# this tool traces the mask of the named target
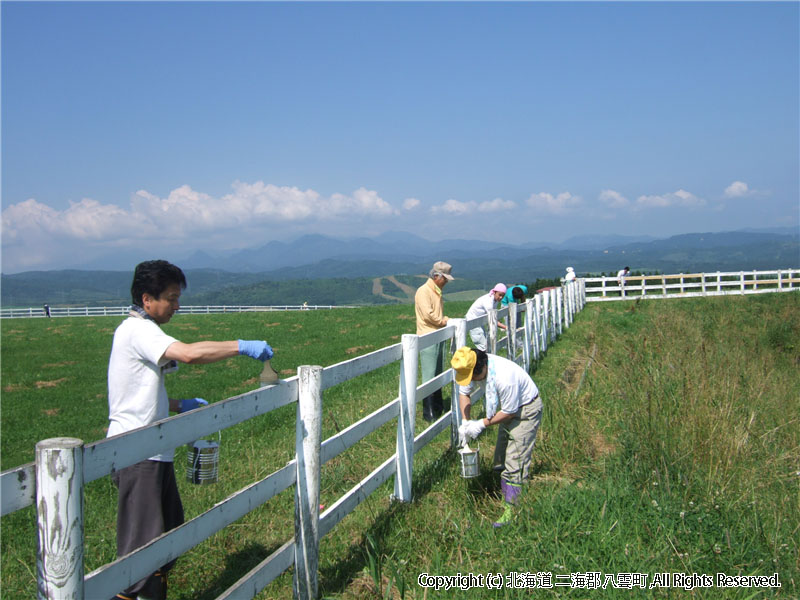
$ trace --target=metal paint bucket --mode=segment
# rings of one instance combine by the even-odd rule
[[[206,440],[197,440],[190,445],[187,455],[187,468],[186,475],[187,481],[197,484],[208,484],[217,482],[218,478],[219,450],[219,443],[214,441]]]
[[[461,474],[462,478],[470,478],[477,477],[480,471],[479,466],[479,449],[472,450],[469,446],[457,450],[461,458]]]

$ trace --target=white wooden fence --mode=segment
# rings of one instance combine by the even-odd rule
[[[531,359],[537,359],[582,309],[586,300],[581,280],[539,293],[522,305],[515,304],[474,320],[452,319],[446,328],[421,336],[405,334],[401,343],[328,367],[300,366],[299,375],[127,433],[89,444],[73,438],[55,438],[37,443],[35,462],[0,473],[2,516],[36,503],[39,541],[37,568],[39,598],[48,600],[108,598],[158,569],[295,484],[295,535],[217,598],[222,599],[250,599],[293,564],[295,598],[317,598],[318,541],[391,476],[395,477],[393,498],[408,503],[413,497],[413,460],[416,453],[449,426],[451,445],[456,446],[461,419],[452,368],[417,386],[419,350],[449,340],[452,350],[465,344],[468,329],[488,324],[490,352],[505,344],[507,355],[529,369]],[[238,491],[200,515],[125,556],[85,575],[84,568],[83,485],[155,454],[185,444],[294,402],[298,402],[296,434],[296,457],[284,467]],[[333,386],[399,361],[399,396],[327,440],[321,441],[323,391]],[[392,419],[397,418],[396,451],[320,515],[319,511],[319,483],[321,466]],[[451,409],[414,438],[416,407],[418,400],[448,385],[452,386]],[[508,335],[497,340],[497,319],[508,319]]]
[[[800,289],[800,269],[784,269],[782,270],[700,273],[625,277],[622,283],[614,276],[585,278],[587,302],[604,301],[669,298],[733,295],[785,292]]]
[[[338,308],[354,308],[354,306],[316,305],[276,305],[272,306],[240,305],[236,306],[218,305],[208,306],[180,306],[180,314],[201,314],[224,313],[283,311],[314,310],[328,310]],[[110,316],[128,315],[129,306],[90,307],[50,307],[50,317]],[[0,309],[0,318],[47,318],[45,307],[27,307],[25,308],[10,308]]]

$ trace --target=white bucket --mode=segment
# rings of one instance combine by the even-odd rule
[[[197,484],[208,484],[217,482],[218,478],[219,446],[218,442],[207,440],[197,440],[190,445],[187,457],[187,468],[186,475],[187,481]]]
[[[458,450],[461,458],[461,474],[462,478],[470,478],[477,477],[480,471],[479,466],[479,449],[472,450],[469,446],[466,446]]]

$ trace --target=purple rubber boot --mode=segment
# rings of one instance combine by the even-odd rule
[[[521,485],[517,484],[513,484],[501,478],[501,489],[503,492],[505,505],[503,514],[501,516],[497,521],[493,523],[493,527],[497,528],[502,527],[508,523],[513,516],[513,507],[516,503],[519,495],[521,492]]]

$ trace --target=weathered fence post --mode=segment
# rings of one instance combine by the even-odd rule
[[[541,294],[535,294],[534,299],[533,334],[534,338],[534,359],[538,360],[540,356],[541,340]]]
[[[452,418],[451,419],[451,448],[458,448],[459,444],[459,438],[458,429],[462,422],[459,399],[458,386],[454,379],[452,384],[451,401]],[[455,334],[456,350],[466,345],[467,332],[466,319],[458,319],[449,319],[448,324],[453,323],[455,326]],[[447,363],[443,366],[448,367]]]
[[[531,364],[531,349],[534,343],[533,330],[533,298],[528,298],[525,304],[526,313],[524,327],[524,340],[523,359],[525,372],[528,372]]]
[[[297,468],[295,507],[295,547],[294,598],[315,600],[318,595],[319,510],[320,482],[320,462],[322,407],[321,379],[323,367],[306,365],[298,367],[298,403],[296,429],[296,442]]]
[[[412,481],[416,403],[419,348],[419,336],[412,334],[403,334],[402,339],[402,349],[400,387],[400,402],[397,435],[397,460],[394,498],[403,502],[410,502],[412,498]]]
[[[560,335],[563,333],[563,324],[564,320],[563,307],[563,291],[561,287],[558,287],[555,291],[556,296],[557,314],[557,334]]]
[[[542,344],[541,349],[543,353],[548,348],[549,327],[548,321],[549,307],[549,292],[545,291],[541,294],[542,302],[541,322],[542,340]]]
[[[507,355],[508,359],[516,362],[516,340],[517,318],[517,305],[515,301],[512,301],[508,306],[508,312],[507,347]]]
[[[49,600],[83,600],[84,555],[83,440],[64,437],[39,441],[36,446],[36,496],[38,539],[37,572],[39,598]]]
[[[497,310],[491,308],[488,312],[488,352],[496,355],[497,347],[497,329],[498,325]]]

